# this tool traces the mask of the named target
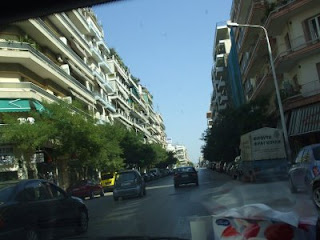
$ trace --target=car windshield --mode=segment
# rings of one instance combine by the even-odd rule
[[[136,179],[136,177],[135,173],[131,172],[126,172],[128,173],[122,173],[118,174],[116,180],[119,182],[131,181],[135,179]]]
[[[0,225],[1,233],[19,234],[5,239],[18,239],[24,237],[53,239],[67,236],[64,231],[86,238],[108,238],[123,236],[162,237],[177,237],[183,239],[273,239],[272,232],[281,239],[285,239],[277,230],[291,239],[304,239],[293,234],[295,226],[310,230],[306,225],[314,226],[320,212],[320,68],[320,0],[196,0],[66,1],[24,1],[1,8],[0,23],[0,203]],[[22,180],[31,183],[17,194],[19,201],[10,198],[14,187],[5,183]],[[222,214],[244,218],[228,219]],[[268,219],[268,223],[258,222],[257,218]],[[277,225],[279,218],[285,225]]]
[[[101,176],[101,180],[105,180],[113,178],[113,174],[102,174]]]

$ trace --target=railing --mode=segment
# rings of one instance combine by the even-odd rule
[[[35,55],[36,56],[44,62],[45,62],[47,67],[52,69],[57,72],[64,77],[69,80],[80,88],[87,93],[91,95],[92,95],[90,91],[78,81],[75,78],[68,74],[59,67],[49,58],[42,53],[36,50],[27,43],[13,42],[0,42],[0,49],[6,49],[22,51],[28,51]]]
[[[301,85],[301,89],[300,91],[302,96],[305,97],[306,97],[318,94],[320,93],[320,83],[319,79],[312,81],[302,84]]]
[[[77,27],[76,27],[65,13],[60,13],[62,14],[55,14],[61,16],[69,26],[72,30],[74,34],[78,36],[79,38],[83,40],[83,42],[81,42],[89,48],[89,44],[88,44],[86,39],[85,39],[84,35],[80,33]]]
[[[302,49],[320,42],[320,37],[312,39],[313,40],[307,41],[306,40],[304,34],[293,39],[290,39],[289,42],[280,44],[277,48],[278,52],[280,51],[282,52],[278,53],[274,61],[276,62],[279,58],[283,57],[291,53],[298,51]],[[281,50],[281,49],[286,49],[282,51]]]
[[[30,82],[0,82],[0,89],[4,88],[15,89],[29,89],[34,91],[40,93],[40,94],[52,99],[53,101],[57,101],[61,100],[61,99],[52,94],[48,93],[47,91],[36,85]]]
[[[33,21],[35,21],[37,22],[46,30],[47,34],[54,38],[55,38],[55,40],[59,42],[61,46],[65,49],[65,51],[70,53],[83,67],[87,69],[87,71],[90,71],[89,67],[85,64],[83,59],[82,59],[69,47],[62,42],[56,35],[52,34],[52,33],[49,27],[39,18]]]

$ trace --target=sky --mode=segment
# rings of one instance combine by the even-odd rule
[[[161,113],[165,124],[167,137],[171,137],[174,144],[181,144],[186,146],[190,160],[196,163],[201,155],[201,147],[204,143],[200,137],[207,127],[206,113],[209,109],[212,91],[211,70],[213,63],[212,53],[216,22],[228,21],[232,0],[128,0],[114,3],[95,6],[94,11],[103,26],[106,44],[115,49],[129,68],[132,75],[139,78],[142,85],[147,87],[154,98],[154,110]]]

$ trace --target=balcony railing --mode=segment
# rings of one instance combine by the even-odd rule
[[[6,42],[0,42],[0,49],[11,50],[28,51],[34,55],[39,59],[45,63],[47,67],[53,69],[53,70],[61,75],[68,80],[76,85],[84,91],[89,94],[92,95],[90,91],[83,85],[73,77],[67,73],[58,66],[49,58],[42,53],[30,46],[30,44],[26,43],[14,42],[10,42],[4,41]]]
[[[94,96],[96,101],[100,101],[106,108],[115,113],[116,111],[116,110],[115,106],[112,105],[114,104],[112,104],[104,97],[98,92],[94,92]]]
[[[56,35],[52,33],[50,29],[42,20],[43,19],[38,18],[34,20],[30,20],[30,21],[34,21],[41,25],[48,35],[49,35],[53,38],[58,42],[60,43],[60,47],[61,46],[64,48],[65,52],[69,53],[77,60],[78,64],[79,64],[89,72],[90,72],[90,70],[86,63],[85,65],[85,63],[84,60],[79,57],[73,50],[59,39]]]
[[[303,97],[307,97],[318,94],[320,93],[320,80],[318,79],[313,81],[312,81],[302,84],[301,85],[301,91],[300,89],[301,94]]]

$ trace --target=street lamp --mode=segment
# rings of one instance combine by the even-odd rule
[[[291,161],[291,151],[289,143],[287,130],[285,122],[284,113],[280,95],[278,83],[273,60],[271,47],[268,35],[267,29],[264,27],[260,25],[240,24],[228,21],[227,25],[229,28],[234,27],[244,27],[259,28],[263,30],[264,31],[267,42],[269,56],[274,82],[276,93],[277,100],[279,109],[281,122],[284,135],[285,145],[286,145],[287,153],[289,161]]]

